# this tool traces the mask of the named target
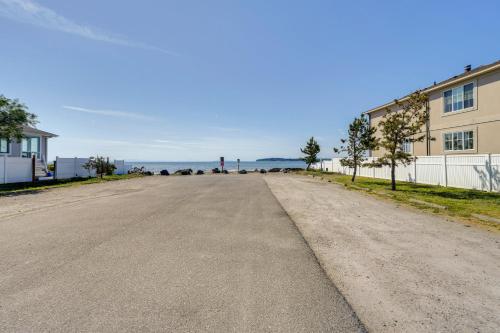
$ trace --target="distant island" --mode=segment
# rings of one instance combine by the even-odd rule
[[[258,162],[265,161],[302,161],[302,159],[298,158],[265,158],[261,159],[257,159],[256,161]]]

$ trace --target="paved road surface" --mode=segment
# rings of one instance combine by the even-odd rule
[[[324,273],[300,234],[274,197],[260,175],[219,176],[156,177],[54,190],[43,193],[0,199],[0,332],[55,332],[162,331],[181,332],[350,332],[363,330],[351,309]]]

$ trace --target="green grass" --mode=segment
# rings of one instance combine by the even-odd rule
[[[411,183],[397,181],[397,191],[390,191],[390,180],[360,177],[356,177],[355,183],[351,183],[351,176],[339,174],[314,171],[301,172],[301,173],[321,177],[326,180],[341,184],[352,190],[359,190],[364,189],[363,191],[374,195],[383,197],[410,205],[425,210],[440,214],[448,215],[463,218],[470,221],[479,222],[479,220],[470,214],[480,214],[500,219],[500,193],[495,193],[473,190]],[[433,208],[428,206],[410,201],[412,199],[419,200],[446,207],[446,209]],[[485,224],[500,231],[500,225],[493,222],[487,222],[481,221],[481,224]]]
[[[127,174],[125,175],[117,175],[105,176],[102,178],[76,178],[60,180],[50,180],[40,181],[33,183],[30,182],[26,183],[0,184],[0,196],[11,195],[36,192],[54,188],[75,186],[113,181],[141,177],[143,175],[131,174]]]

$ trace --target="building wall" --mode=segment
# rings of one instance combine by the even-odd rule
[[[461,111],[448,113],[444,114],[444,103],[443,92],[456,86],[449,86],[429,94],[430,120],[430,127],[431,135],[434,139],[430,144],[430,150],[429,155],[454,154],[469,154],[500,153],[500,69],[471,79],[464,79],[459,85],[463,85],[474,81],[474,107],[469,111]],[[474,134],[474,149],[470,150],[454,151],[444,151],[444,134],[448,132],[463,131],[465,130],[472,130]],[[413,154],[419,156],[427,155],[426,142],[415,142],[413,145]],[[372,126],[377,126],[385,113],[385,110],[382,110],[371,113],[371,122]],[[379,151],[372,152],[372,156],[377,157],[382,155],[383,151]],[[380,131],[377,132],[380,137]]]
[[[21,141],[13,140],[11,140],[10,145],[10,149],[8,154],[0,154],[0,156],[7,155],[5,156],[12,157],[21,157],[22,145]],[[40,137],[40,153],[43,160],[46,161],[48,145],[48,138],[44,136]]]

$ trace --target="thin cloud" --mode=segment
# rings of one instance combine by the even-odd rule
[[[83,25],[78,24],[48,8],[41,5],[31,0],[0,0],[0,16],[2,16],[16,21],[30,24],[48,29],[60,31],[89,39],[123,46],[156,51],[170,55],[178,55],[177,53],[160,48],[156,46],[130,40],[125,37],[111,34]]]
[[[185,145],[189,145],[187,146],[194,145],[199,145],[204,143],[200,141],[197,142],[193,141],[174,140],[157,139],[153,142],[165,144],[164,143],[168,144]]]
[[[72,139],[66,139],[76,142],[88,144],[92,144],[96,146],[110,146],[117,147],[134,148],[138,148],[167,149],[172,149],[181,150],[185,148],[180,146],[175,145],[159,144],[153,144],[137,142],[122,141],[118,140],[100,139],[76,138]]]
[[[126,118],[146,120],[154,120],[153,117],[146,116],[141,114],[121,111],[106,110],[102,110],[90,109],[81,107],[64,105],[62,108],[71,111],[85,113],[100,115],[106,116]]]
[[[215,131],[231,133],[239,132],[243,131],[239,128],[223,127],[219,126],[209,126],[209,128]]]

